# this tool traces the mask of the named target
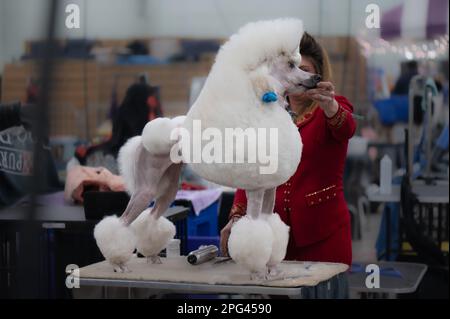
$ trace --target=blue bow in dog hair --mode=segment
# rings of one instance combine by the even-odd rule
[[[278,100],[277,94],[275,92],[271,91],[270,92],[266,92],[262,97],[262,101],[265,103],[267,103],[274,102]]]

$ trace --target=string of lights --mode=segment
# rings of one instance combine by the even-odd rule
[[[372,56],[391,54],[404,56],[408,60],[420,60],[425,59],[432,60],[440,58],[444,56],[448,56],[449,35],[447,34],[438,37],[432,40],[406,41],[402,41],[400,40],[391,42],[381,38],[373,39],[366,39],[362,37],[357,38],[362,54],[368,58]]]

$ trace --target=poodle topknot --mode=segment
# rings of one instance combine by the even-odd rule
[[[216,62],[217,67],[225,64],[229,67],[236,67],[247,70],[251,70],[255,68],[266,60],[270,59],[280,54],[290,54],[297,50],[303,33],[303,24],[301,20],[293,18],[281,18],[281,19],[253,22],[247,24],[239,29],[239,31],[230,37],[229,41],[222,46],[217,55]]]

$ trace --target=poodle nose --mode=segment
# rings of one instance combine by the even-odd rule
[[[317,85],[321,80],[321,76],[318,74],[312,74],[308,79],[304,80],[299,83],[299,86],[303,86],[308,89],[315,88]]]

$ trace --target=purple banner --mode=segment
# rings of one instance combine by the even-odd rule
[[[428,7],[427,21],[426,32],[426,38],[433,38],[439,35],[446,34],[447,26],[447,16],[449,8],[449,0],[429,0]]]
[[[401,20],[403,12],[403,5],[399,5],[383,13],[381,17],[381,38],[386,39],[386,40],[396,38],[401,36]]]

